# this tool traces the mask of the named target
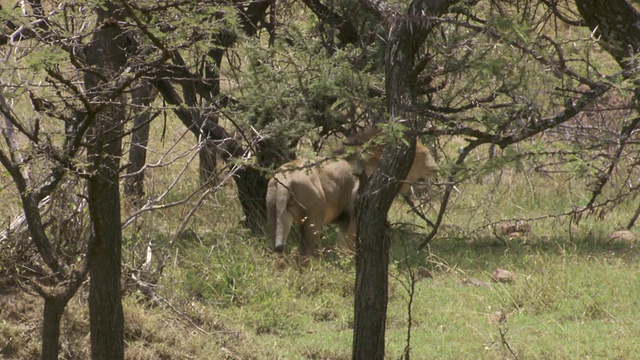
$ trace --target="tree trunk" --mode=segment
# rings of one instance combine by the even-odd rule
[[[385,347],[385,333],[388,291],[389,231],[386,217],[390,204],[380,202],[377,196],[369,196],[362,194],[356,209],[357,233],[356,254],[356,272],[354,329],[353,346],[353,359],[384,359]],[[368,191],[373,191],[376,187],[372,185],[368,187]],[[389,189],[384,189],[383,193],[389,193]]]
[[[361,178],[361,186],[356,208],[357,240],[356,245],[356,276],[354,322],[353,359],[372,360],[385,358],[385,331],[388,294],[389,230],[386,218],[389,209],[400,187],[400,183],[391,179],[404,178],[410,168],[415,150],[415,136],[412,136],[410,146],[401,141],[389,141],[396,146],[386,147],[378,169],[369,181]]]
[[[132,92],[131,96],[132,104],[139,106],[139,108],[133,122],[134,130],[131,137],[131,146],[129,152],[129,165],[127,168],[127,176],[125,182],[124,191],[126,196],[131,197],[136,201],[144,196],[144,166],[146,162],[147,146],[149,137],[151,114],[148,107],[155,97],[151,84],[146,81],[142,81],[138,88]]]
[[[389,208],[400,187],[400,182],[393,180],[404,178],[409,171],[415,152],[416,133],[407,134],[409,144],[399,141],[389,141],[385,147],[380,164],[369,181],[362,181],[356,208],[357,237],[356,246],[356,285],[354,313],[353,359],[385,359],[385,328],[388,293],[389,230],[386,219]],[[391,117],[390,121],[409,120],[403,124],[410,129],[417,129],[416,120],[410,109],[414,101],[416,76],[413,70],[417,53],[434,25],[427,20],[427,16],[439,16],[446,12],[454,1],[440,0],[414,0],[409,8],[407,17],[397,16],[397,22],[393,23],[385,54],[387,107]]]
[[[270,178],[265,175],[265,173],[257,168],[247,166],[239,170],[234,178],[238,191],[238,195],[243,211],[245,218],[245,226],[255,234],[262,234],[266,233],[266,195],[268,183]],[[294,159],[296,153],[291,149],[295,149],[295,144],[287,144],[269,139],[265,139],[256,146],[256,152],[257,162],[260,168],[267,168],[272,169]]]
[[[216,185],[218,181],[216,147],[210,144],[209,144],[207,140],[203,140],[202,146],[199,152],[199,174],[200,184],[203,185],[207,183],[214,185]]]
[[[220,94],[220,68],[224,52],[223,48],[213,47],[208,53],[208,57],[205,62],[203,78],[207,80],[203,82],[206,84],[207,94],[211,99],[216,99]],[[218,180],[217,175],[217,149],[213,145],[208,143],[204,138],[205,143],[199,154],[200,165],[199,169],[200,181],[202,185],[208,182],[217,183]],[[219,124],[217,115],[210,115],[206,119],[217,125]]]
[[[185,126],[198,138],[203,137],[215,141],[219,149],[218,153],[225,162],[243,156],[244,150],[240,144],[222,127],[199,113],[195,108],[187,109],[180,106],[183,102],[179,94],[168,80],[158,78],[153,82],[166,102],[176,106],[174,112]],[[238,170],[234,179],[238,189],[238,195],[245,218],[245,225],[253,232],[260,232],[266,223],[266,190],[268,181],[261,171],[245,166]],[[218,53],[212,53],[212,57],[216,60],[220,59]],[[185,95],[185,98],[192,98],[194,95]]]
[[[238,195],[245,218],[244,224],[252,233],[257,234],[266,233],[265,227],[266,223],[266,194],[268,179],[257,169],[250,167],[244,167],[237,172],[235,180],[238,191]]]
[[[590,29],[595,32],[596,38],[600,39],[599,43],[620,65],[622,69],[629,70],[633,65],[637,66],[637,59],[634,58],[640,50],[640,15],[637,10],[626,1],[622,0],[610,0],[606,1],[592,0],[575,0],[576,6],[581,15]]]
[[[57,298],[45,298],[43,315],[42,346],[41,360],[58,360],[60,328],[61,319],[66,305],[68,301],[61,301]]]
[[[88,72],[85,78],[86,87],[94,100],[94,109],[98,109],[96,114],[92,114],[94,122],[88,140],[88,156],[91,168],[88,184],[88,198],[89,210],[93,226],[93,232],[89,244],[89,254],[91,258],[89,303],[91,340],[91,355],[93,360],[124,358],[123,326],[123,316],[121,300],[121,249],[122,239],[120,209],[119,168],[125,109],[119,102],[125,101],[122,94],[113,93],[113,83],[105,84],[100,78],[117,79],[121,70],[126,63],[127,34],[118,24],[118,20],[122,21],[125,17],[122,10],[113,3],[106,0],[99,8],[97,20],[98,28],[87,51],[87,61],[102,73],[102,78]]]
[[[113,175],[109,165],[98,162],[97,167],[105,170],[94,170],[97,174],[92,176],[89,182],[89,205],[94,227],[94,234],[89,244],[93,263],[90,272],[90,286],[89,299],[91,342],[91,352],[93,360],[107,359],[124,359],[123,328],[124,323],[121,300],[121,246],[122,242],[118,180],[117,172]]]

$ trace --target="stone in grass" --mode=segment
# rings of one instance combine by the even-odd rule
[[[416,274],[418,279],[427,278],[433,278],[433,276],[431,272],[427,269],[424,267],[419,267],[417,270]]]
[[[612,242],[626,243],[630,244],[636,242],[636,238],[635,234],[630,231],[626,230],[621,230],[617,231],[614,231],[609,237],[609,241]]]
[[[504,235],[515,236],[514,234],[519,234],[520,236],[524,234],[530,233],[532,229],[532,225],[528,223],[518,222],[514,224],[510,222],[499,224],[498,228],[500,232]]]
[[[505,283],[509,283],[514,281],[516,277],[517,276],[513,273],[507,270],[499,268],[498,268],[493,271],[492,278],[493,282]]]

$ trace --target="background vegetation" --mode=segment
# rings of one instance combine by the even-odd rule
[[[122,301],[126,358],[351,359],[353,341],[355,261],[335,254],[332,229],[326,230],[323,255],[306,267],[277,262],[262,231],[261,192],[274,168],[293,157],[329,153],[348,133],[388,117],[386,55],[392,23],[386,15],[407,13],[408,3],[336,2],[325,4],[309,0],[301,2],[55,2],[0,2],[2,22],[0,82],[3,125],[0,228],[0,310],[0,354],[7,359],[39,358],[41,353],[43,299],[63,299],[59,356],[66,359],[97,358],[91,350],[88,271],[92,231],[98,218],[92,213],[90,188],[103,140],[113,135],[110,127],[97,137],[91,119],[123,111],[110,126],[122,126],[122,160],[115,154],[123,186],[136,177],[134,158],[126,158],[135,147],[147,149],[141,186],[122,194]],[[409,133],[431,146],[442,170],[427,192],[416,194],[422,210],[438,224],[434,230],[397,201],[389,214],[392,243],[385,354],[389,358],[523,358],[638,358],[638,261],[634,225],[638,215],[637,123],[635,42],[627,38],[622,57],[604,29],[595,34],[583,7],[599,10],[587,1],[480,1],[447,3],[446,11],[418,24],[433,29],[417,46],[410,113],[417,121]],[[91,65],[88,50],[99,32],[113,26],[121,31],[124,66]],[[54,259],[48,259],[21,214],[37,210]],[[498,267],[515,274],[511,282],[495,282],[491,278]],[[149,124],[148,144],[133,137]],[[96,18],[96,9],[118,8],[105,18]],[[93,73],[99,80],[94,89],[84,75]],[[60,297],[52,290],[77,283]]]

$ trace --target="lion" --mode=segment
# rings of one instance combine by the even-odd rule
[[[355,252],[355,231],[354,208],[358,191],[360,175],[370,176],[375,169],[381,156],[383,145],[377,145],[365,152],[362,157],[357,153],[334,159],[297,159],[281,166],[274,177],[269,181],[266,198],[269,235],[277,253],[284,253],[291,226],[295,223],[301,225],[303,237],[300,248],[300,254],[304,257],[314,256],[323,225],[334,224],[338,227],[338,245],[350,252]],[[399,191],[412,206],[413,204],[408,200],[412,190],[412,186],[434,176],[438,169],[427,147],[417,141],[412,167]]]

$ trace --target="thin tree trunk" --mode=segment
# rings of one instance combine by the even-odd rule
[[[119,191],[117,172],[115,177],[109,171],[106,164],[97,164],[106,169],[95,171],[101,174],[92,176],[89,182],[89,206],[94,225],[94,235],[89,243],[93,263],[90,272],[89,308],[90,312],[91,352],[93,360],[108,359],[124,359],[123,329],[124,321],[121,300],[121,248],[122,240],[121,231]]]
[[[68,272],[66,277],[62,280],[58,280],[58,285],[51,287],[46,287],[32,282],[33,289],[44,299],[41,359],[46,360],[58,360],[61,318],[68,303],[75,294],[86,278],[89,264],[86,260],[83,262],[78,263],[74,269]]]
[[[134,130],[131,137],[131,146],[129,152],[129,165],[127,168],[127,175],[124,188],[125,195],[135,200],[144,197],[144,166],[146,162],[147,148],[149,137],[151,114],[148,108],[150,104],[155,98],[151,84],[146,81],[142,81],[137,90],[132,92],[131,96],[132,104],[140,106],[138,112],[134,118]]]
[[[216,148],[208,143],[207,140],[204,140],[201,148],[199,154],[199,173],[200,183],[203,185],[207,183],[213,184],[217,184],[218,179],[217,168],[217,161]]]
[[[388,272],[390,235],[387,220],[387,213],[400,187],[400,183],[391,179],[404,178],[410,168],[415,151],[415,135],[410,146],[401,141],[392,141],[396,145],[389,152],[386,147],[379,167],[368,183],[363,178],[360,185],[365,185],[361,189],[356,208],[357,238],[356,247],[356,279],[354,309],[353,359],[372,360],[385,358],[385,333],[388,296]]]
[[[358,203],[358,210],[367,207],[368,211],[357,211],[357,220],[368,225],[364,227],[358,226],[356,253],[356,280],[354,305],[355,309],[353,343],[353,359],[384,359],[385,347],[385,334],[388,291],[389,234],[386,220],[387,206],[381,204],[371,197],[364,196]],[[379,221],[369,221],[366,217],[374,217]]]
[[[44,304],[43,319],[42,342],[42,349],[41,360],[58,360],[60,328],[61,319],[65,308],[68,301],[61,301],[57,298],[45,298]]]
[[[121,299],[121,251],[122,239],[120,209],[119,165],[122,154],[121,146],[125,116],[125,110],[121,103],[125,100],[123,94],[114,94],[112,89],[98,77],[88,72],[84,80],[89,93],[96,100],[94,107],[98,109],[97,114],[92,114],[94,123],[88,138],[88,155],[91,168],[88,184],[88,198],[89,210],[93,226],[93,232],[89,244],[89,255],[91,259],[89,301],[91,340],[91,355],[93,360],[112,359],[124,359],[123,327],[124,323]],[[87,60],[98,71],[102,72],[103,78],[116,79],[126,63],[125,49],[129,46],[127,35],[117,22],[125,19],[122,9],[112,2],[106,1],[97,9],[98,15],[97,20],[98,28],[87,51]]]
[[[5,115],[6,126],[5,137],[9,147],[10,159],[0,150],[0,161],[13,178],[15,184],[21,195],[24,214],[17,223],[13,222],[11,228],[17,229],[21,228],[20,223],[26,222],[31,240],[35,245],[41,257],[54,276],[47,276],[47,283],[55,280],[56,284],[50,287],[42,286],[37,280],[32,279],[31,286],[45,301],[43,312],[41,355],[41,359],[58,359],[60,328],[60,321],[66,305],[86,278],[88,266],[88,257],[80,261],[72,268],[56,253],[56,246],[51,242],[45,229],[42,212],[51,201],[51,194],[61,186],[66,186],[62,182],[62,172],[52,171],[48,181],[44,181],[44,186],[33,188],[28,168],[23,165],[22,157],[14,135],[11,119]],[[0,94],[0,105],[7,114],[8,104]],[[0,233],[0,241],[11,232],[7,230],[6,234]],[[65,234],[71,236],[78,234]],[[76,240],[81,241],[80,236]]]
[[[224,50],[220,48],[214,47],[208,53],[208,58],[205,59],[204,74],[205,82],[208,93],[207,95],[212,99],[216,99],[220,94],[220,78],[219,73],[222,60],[224,54]],[[204,143],[199,155],[200,164],[199,171],[201,185],[208,182],[217,183],[217,149],[205,139],[201,139]],[[218,115],[213,114],[206,119],[217,125],[218,125]]]

